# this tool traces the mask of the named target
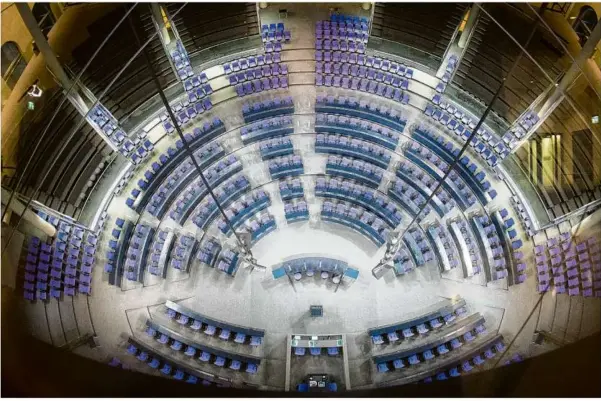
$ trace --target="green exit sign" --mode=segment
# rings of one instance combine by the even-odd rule
[[[29,101],[28,100],[27,105],[28,110],[34,110],[35,108],[35,103],[31,101]]]

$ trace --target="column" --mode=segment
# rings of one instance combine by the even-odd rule
[[[458,41],[457,46],[462,49],[467,47],[468,41],[476,25],[476,22],[480,12],[480,7],[473,7],[469,10],[469,14],[468,19],[464,28]]]
[[[153,145],[148,143],[139,145],[143,137],[137,137],[130,139],[126,132],[121,128],[117,120],[81,82],[74,82],[63,68],[39,27],[27,3],[16,3],[19,12],[44,58],[46,64],[51,72],[56,78],[66,97],[81,115],[85,117],[88,123],[103,140],[109,144],[113,150],[121,153],[133,163],[138,164],[149,155]]]

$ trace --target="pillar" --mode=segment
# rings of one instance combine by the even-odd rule
[[[472,6],[470,9],[468,19],[464,28],[458,41],[458,47],[462,49],[465,48],[472,31],[475,27],[480,12],[480,8],[476,6]]]
[[[204,84],[203,89],[207,84],[208,78],[203,74],[196,76],[192,69],[188,53],[182,42],[175,26],[166,9],[155,3],[151,3],[152,17],[155,27],[159,33],[162,45],[175,75],[180,83],[183,85],[186,92],[192,91]],[[211,93],[212,91],[205,91],[205,93]]]

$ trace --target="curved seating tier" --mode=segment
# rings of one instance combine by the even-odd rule
[[[482,170],[477,172],[477,168],[465,154],[456,165],[455,170],[465,181],[482,203],[484,205],[496,197],[496,191],[492,189],[489,181],[485,180],[487,174]],[[417,140],[421,145],[428,148],[439,157],[450,164],[459,153],[459,149],[454,147],[451,142],[447,142],[440,136],[433,134],[428,131],[421,131],[418,127],[414,132],[413,138]],[[416,144],[412,144],[412,148],[416,150],[420,147]]]
[[[187,161],[180,169],[170,176],[168,180],[164,183],[152,197],[146,208],[146,211],[161,220],[173,203],[175,203],[169,215],[174,220],[178,223],[186,219],[198,202],[208,193],[197,172],[191,161]],[[202,173],[212,186],[217,186],[235,174],[242,170],[242,165],[232,154],[229,157]],[[184,188],[188,188],[181,196],[180,193]]]
[[[505,240],[502,229],[496,220],[486,215],[477,215],[472,217],[471,222],[474,232],[478,233],[477,237],[486,254],[485,263],[488,267],[485,270],[487,281],[496,280],[508,277],[508,283],[513,284],[513,273],[511,269],[511,263],[509,259],[509,249]]]
[[[232,178],[224,187],[214,189],[213,191],[219,202],[219,203],[223,208],[227,207],[235,200],[250,190],[250,183],[246,177],[242,175]],[[206,230],[210,224],[219,214],[219,210],[215,202],[211,196],[205,200],[195,209],[194,216],[192,220],[196,226],[203,230]]]
[[[130,241],[127,253],[127,258],[125,262],[125,276],[128,281],[143,281],[144,269],[146,265],[146,259],[148,255],[155,230],[151,227],[141,224],[137,224],[134,229],[134,233]]]
[[[105,265],[105,269],[109,274],[108,282],[112,285],[120,285],[123,274],[125,260],[127,252],[127,248],[134,231],[135,224],[117,217],[116,224],[111,233],[112,237],[109,241],[109,250],[107,253],[107,264]]]
[[[236,72],[245,71],[250,68],[254,68],[258,66],[270,65],[275,62],[275,63],[279,63],[281,59],[280,51],[275,53],[271,52],[269,53],[256,55],[246,57],[234,60],[227,63],[223,64],[223,68],[226,75],[229,75]]]
[[[199,176],[180,197],[175,204],[169,215],[172,219],[180,224],[187,219],[202,199],[207,196],[208,192]],[[232,154],[224,161],[217,162],[217,165],[203,172],[205,178],[209,183],[212,189],[218,187],[243,169],[242,164]],[[229,187],[236,185],[229,181]],[[237,179],[230,180],[236,182]]]
[[[261,67],[251,68],[228,75],[229,84],[233,86],[249,81],[248,82],[258,79],[266,78],[272,76],[287,76],[288,72],[287,64],[280,64],[279,62],[275,62],[269,65],[264,65]]]
[[[152,163],[151,169],[147,169],[144,173],[144,178],[138,181],[138,187],[131,192],[132,197],[127,199],[126,204],[139,213],[145,208],[151,196],[162,186],[167,182],[169,177],[175,174],[176,169],[181,168],[185,165],[191,163],[186,154],[182,141],[178,140],[176,143],[176,148],[169,147],[167,152],[160,155],[158,160]],[[203,169],[225,155],[224,150],[217,143],[212,143],[206,144],[206,142],[225,132],[225,127],[219,119],[214,119],[213,123],[206,123],[203,128],[195,128],[192,134],[185,134],[185,138],[188,145],[195,156],[196,160]],[[192,167],[188,166],[185,171]]]
[[[265,191],[261,189],[257,189],[252,193],[241,200],[233,202],[233,203],[229,208],[224,211],[234,230],[241,226],[251,217],[264,210],[271,205],[271,199]],[[228,236],[232,235],[231,229],[224,218],[222,217],[218,220],[217,225],[221,232]]]
[[[356,158],[361,159],[383,169],[387,169],[391,159],[391,155],[386,149],[355,138],[337,135],[317,134],[315,144],[315,153],[327,153]]]
[[[324,221],[333,222],[344,225],[364,235],[379,247],[383,245],[388,237],[389,230],[385,226],[385,222],[362,208],[355,206],[351,206],[342,202],[332,202],[329,200],[325,200],[322,205],[321,218]]]
[[[213,93],[213,90],[210,84],[206,84],[196,89],[191,89],[185,98],[170,105],[178,124],[183,127],[193,123],[202,116],[205,111],[210,111],[213,107],[209,95]],[[163,112],[159,117],[165,130],[169,134],[174,132],[175,128],[171,119],[171,118],[167,112]]]
[[[444,325],[452,324],[456,319],[461,317],[466,314],[465,302],[462,298],[451,302],[445,301],[440,304],[435,305],[431,310],[411,319],[390,325],[381,326],[367,330],[375,346],[407,339],[417,336],[422,336],[433,330],[438,329]]]
[[[269,160],[268,165],[269,170],[271,177],[273,180],[281,178],[288,176],[296,176],[300,175],[304,173],[304,167],[303,162],[301,156],[297,155],[288,155],[279,157]]]
[[[362,33],[360,38],[350,34],[345,35],[344,38],[335,39],[331,39],[321,38],[323,39],[316,38],[315,42],[315,46],[316,50],[337,51],[342,51],[359,54],[364,54],[366,49],[364,42],[364,37],[365,33]]]
[[[158,230],[153,242],[148,260],[148,270],[152,275],[166,277],[167,273],[166,267],[175,243],[175,233],[165,230]]]
[[[315,28],[315,35],[317,40],[335,40],[367,43],[369,35],[368,34],[368,23],[364,22],[359,25],[347,25],[344,22],[340,23],[332,21],[319,21]]]
[[[304,197],[304,191],[301,180],[298,178],[288,178],[288,179],[280,181],[278,185],[281,198],[284,201],[296,198]]]
[[[229,249],[222,249],[218,256],[215,266],[217,269],[229,275],[234,276],[239,268],[241,261],[239,253],[233,251]]]
[[[272,117],[268,119],[253,123],[241,128],[240,131],[242,142],[246,145],[259,141],[260,141],[270,138],[283,136],[292,134],[294,131],[292,116],[283,116],[281,117]]]
[[[218,383],[224,386],[230,386],[230,380],[217,377],[209,373],[187,368],[168,356],[164,355],[153,348],[131,337],[128,340],[127,352],[131,355],[136,357],[139,361],[144,362],[155,369],[160,369],[161,373],[168,375],[177,380],[184,380],[185,378],[186,383],[197,384],[200,377],[203,385],[209,385],[213,383]]]
[[[398,144],[400,136],[398,132],[392,131],[385,127],[380,127],[367,121],[356,118],[343,115],[337,115],[316,113],[315,130],[316,133],[334,133],[354,137],[381,145],[391,150],[395,150]]]
[[[202,243],[199,250],[197,254],[197,259],[203,263],[207,264],[211,267],[215,267],[215,264],[218,256],[222,249],[222,247],[218,240],[214,238],[209,238]]]
[[[433,103],[438,104],[439,108],[430,104],[427,105],[423,113],[450,130],[456,136],[460,142],[465,143],[471,134],[470,130],[473,130],[476,126],[476,122],[465,113],[454,106],[440,100],[440,95],[436,95],[433,99]],[[469,144],[474,150],[478,154],[492,167],[496,166],[500,160],[504,159],[510,152],[506,146],[484,128],[482,126]],[[493,150],[497,155],[493,155]]]
[[[503,142],[512,150],[517,146],[519,141],[524,138],[527,132],[531,130],[540,120],[540,117],[534,112],[530,111],[526,111],[523,115],[519,117],[513,127],[507,131],[505,133],[502,137]]]
[[[471,228],[464,219],[459,218],[452,221],[447,221],[448,229],[457,247],[457,251],[459,255],[462,269],[464,273],[464,277],[470,277],[481,272],[483,263],[482,262],[480,253],[483,248],[479,248]]]
[[[289,137],[283,137],[279,138],[276,138],[263,142],[259,147],[260,154],[262,159],[265,160],[276,157],[284,156],[293,154],[294,150],[293,146],[292,141]]]
[[[247,228],[249,229],[251,236],[251,244],[254,244],[268,234],[272,232],[277,228],[275,220],[273,216],[266,211],[264,211],[257,217],[248,220]]]
[[[436,122],[440,123],[444,127],[450,130],[457,138],[461,143],[465,143],[472,133],[469,128],[465,126],[457,115],[461,116],[462,112],[449,113],[428,104],[424,113],[432,118]],[[482,138],[483,134],[479,135],[477,134],[469,144],[477,154],[491,167],[495,167],[499,161],[499,157],[503,158],[509,154],[509,152],[502,143],[497,143],[490,134],[486,133],[488,141],[484,142],[477,138]],[[486,145],[492,143],[491,147]],[[493,150],[498,154],[494,155]],[[450,106],[452,112],[454,108]]]
[[[146,334],[160,343],[184,355],[206,363],[211,363],[218,367],[226,367],[235,371],[241,371],[252,374],[256,373],[261,362],[261,359],[232,352],[199,343],[191,339],[185,337],[171,329],[151,320],[147,320],[146,325]],[[223,335],[226,340],[230,338],[231,332],[226,329],[222,329],[220,336]],[[216,328],[206,323],[207,327],[204,332],[212,328],[215,333]]]
[[[167,311],[169,317],[173,319],[178,323],[197,331],[204,327],[203,333],[213,336],[218,328],[222,334],[231,333],[223,341],[233,341],[238,344],[247,344],[251,346],[257,346],[261,345],[266,332],[261,329],[253,328],[231,324],[199,313],[179,304],[168,300],[165,304]]]
[[[198,246],[198,242],[193,236],[187,235],[180,235],[176,241],[171,254],[170,263],[171,267],[181,271],[188,272],[190,264]]]
[[[145,137],[146,139],[146,133],[142,132],[140,136],[136,136],[131,141],[119,126],[119,122],[112,115],[102,104],[97,104],[87,113],[87,118],[93,122],[111,141],[114,146],[119,148],[119,152],[125,156],[131,155],[134,164],[138,164],[148,156],[153,147],[151,142],[147,140],[140,146],[136,148]]]
[[[429,261],[433,260],[434,256],[431,245],[429,244],[424,232],[414,226],[409,228],[402,238],[403,242],[409,251],[416,266],[422,266]]]
[[[375,66],[373,57],[354,53],[353,52],[327,51],[316,51],[316,86],[341,86],[345,88],[367,92],[392,99],[407,105],[410,98],[407,92],[410,83],[397,68],[397,72],[384,71]],[[320,81],[321,74],[325,74],[325,82]]]
[[[265,77],[260,79],[256,79],[239,84],[234,87],[238,96],[241,97],[255,93],[259,93],[273,89],[286,88],[289,86],[288,77],[287,75],[272,75],[271,78]]]
[[[355,180],[373,188],[377,188],[381,183],[383,176],[383,170],[369,163],[348,157],[342,157],[334,155],[329,155],[326,164],[326,174],[340,176],[346,178]]]
[[[244,103],[242,106],[242,114],[245,122],[248,123],[267,118],[282,115],[289,115],[294,114],[294,103],[291,96],[276,96],[276,97],[260,101],[256,101],[252,103]]]
[[[456,326],[454,330],[444,335],[417,347],[375,356],[371,358],[377,366],[377,372],[382,373],[403,369],[406,371],[409,367],[417,365],[423,362],[436,363],[438,357],[447,354],[451,355],[459,350],[464,343],[468,343],[474,341],[478,337],[485,336],[487,333],[484,324],[484,318],[478,314],[462,319],[453,326]],[[481,364],[484,361],[478,360]]]
[[[415,217],[422,210],[423,210],[422,214],[418,217],[418,221],[424,220],[432,210],[431,204],[426,204],[426,198],[421,193],[417,191],[411,186],[401,179],[397,179],[392,182],[388,190],[388,196],[402,206],[405,211]],[[441,214],[437,209],[437,213]]]
[[[396,87],[402,86],[403,89],[407,89],[407,84],[400,84],[400,82],[407,82],[404,78],[409,79],[413,79],[413,69],[407,67],[402,64],[383,58],[360,54],[348,53],[344,51],[336,51],[332,52],[328,50],[323,52],[317,51],[315,57],[318,62],[325,61],[323,62],[349,63],[351,66],[351,75],[358,76],[352,73],[353,66],[359,67],[365,67],[372,71],[373,68],[373,73],[368,73],[369,78],[378,77],[381,82],[382,78],[386,84],[392,84]],[[342,74],[348,75],[348,68],[347,72]],[[365,73],[363,73],[361,76],[365,77]]]
[[[334,13],[330,15],[330,20],[316,21],[316,27],[323,29],[331,29],[332,31],[337,28],[341,30],[344,28],[348,32],[352,30],[357,33],[358,32],[368,32],[369,22],[367,18],[358,16],[348,15],[334,14]]]
[[[38,211],[38,215],[58,228],[56,237],[52,243],[43,242],[39,237],[31,236],[27,248],[23,288],[23,295],[25,299],[32,301],[36,299],[47,300],[49,296],[57,299],[61,298],[61,292],[68,296],[74,296],[77,292],[90,295],[91,289],[91,274],[95,259],[96,246],[98,239],[97,235],[87,231],[71,222],[62,220]]]
[[[302,198],[288,201],[284,201],[284,209],[285,217],[288,223],[307,220],[309,219],[309,214],[306,201]]]
[[[440,223],[436,222],[428,227],[426,231],[435,245],[434,252],[437,253],[438,259],[442,262],[441,266],[444,271],[448,271],[457,267],[460,263],[460,261],[456,247],[447,231]]]
[[[450,356],[449,360],[445,359],[444,364],[436,366],[432,369],[415,375],[408,378],[411,382],[423,379],[427,381],[436,373],[436,380],[444,380],[449,377],[458,377],[463,373],[467,373],[474,369],[474,365],[478,366],[484,364],[487,360],[495,358],[498,354],[502,353],[505,348],[502,335],[497,334],[489,336],[469,351],[455,356]]]
[[[404,242],[403,242],[400,247],[398,252],[395,255],[393,259],[393,265],[394,271],[397,276],[403,275],[412,271],[416,268],[415,262],[410,255],[410,252],[407,248]]]
[[[333,283],[336,284],[352,282],[358,278],[359,270],[349,267],[347,263],[339,260],[321,257],[305,257],[298,258],[284,262],[281,266],[277,267],[272,270],[272,276],[276,279],[286,276],[297,281],[301,280],[304,274],[307,277],[314,277],[315,273],[319,273],[318,277],[322,279],[327,279],[331,278]]]
[[[384,126],[402,134],[406,125],[406,120],[400,115],[396,109],[374,103],[365,99],[358,100],[354,97],[338,96],[334,95],[318,94],[316,100],[315,109],[316,113],[325,113],[339,115],[344,115],[369,121]]]
[[[408,81],[402,81],[399,79],[392,79],[392,85],[388,85],[383,82],[378,82],[376,79],[380,78],[380,74],[374,76],[373,81],[369,76],[361,78],[361,76],[350,76],[331,74],[326,74],[316,73],[316,86],[337,87],[365,92],[388,98],[404,105],[409,103],[410,98],[408,93],[394,86],[396,83],[400,86],[407,86]],[[382,80],[388,80],[392,78],[392,74],[382,74]],[[374,72],[374,69],[369,69],[368,73]],[[358,75],[363,70],[359,69],[357,72]],[[317,68],[322,67],[318,63]],[[349,69],[353,73],[354,69]],[[337,68],[332,71],[337,72]],[[348,68],[348,64],[344,67]]]
[[[448,164],[423,147],[416,147],[411,146],[406,148],[404,154],[407,160],[415,166],[405,166],[407,172],[417,167],[426,173],[436,181],[438,181],[443,177],[449,166]],[[445,180],[442,186],[448,193],[452,194],[454,199],[464,211],[476,203],[477,199],[471,187],[467,186],[462,178],[453,170],[449,175],[450,180]],[[415,173],[422,178],[422,171]]]
[[[402,160],[399,164],[396,172],[397,180],[393,181],[391,187],[396,186],[403,190],[401,193],[406,192],[410,199],[418,198],[421,204],[421,199],[428,199],[432,194],[434,189],[438,186],[438,182],[429,175],[424,173],[423,170],[417,168],[406,160]],[[452,211],[456,206],[455,201],[449,196],[444,187],[441,187],[432,198],[432,206],[428,205],[428,209],[433,208],[440,217],[441,217]]]
[[[319,177],[316,179],[315,196],[336,199],[356,204],[369,211],[375,214],[382,219],[392,228],[397,227],[401,222],[402,216],[398,207],[384,196],[377,194],[374,190],[348,180],[344,180],[334,177]]]

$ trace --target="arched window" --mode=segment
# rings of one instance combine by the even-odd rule
[[[9,87],[12,89],[23,72],[27,64],[15,42],[10,41],[5,43],[1,46],[1,60],[0,64],[2,77]]]
[[[574,21],[573,28],[579,37],[581,46],[586,42],[590,34],[595,27],[598,21],[598,17],[595,11],[592,7],[586,5],[581,8],[578,17]]]

